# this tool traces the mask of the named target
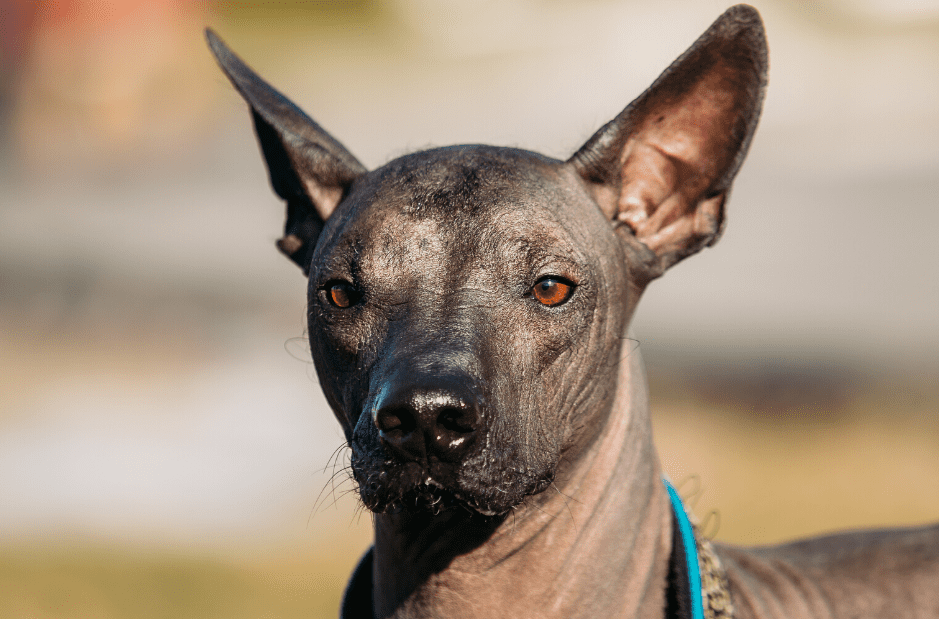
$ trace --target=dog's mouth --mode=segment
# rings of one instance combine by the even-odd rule
[[[382,513],[425,512],[434,515],[456,509],[462,509],[485,516],[498,516],[499,512],[480,505],[471,498],[442,486],[429,477],[423,483],[402,493],[399,498],[383,506]]]
[[[496,517],[505,515],[529,496],[540,493],[552,483],[553,475],[523,475],[511,480],[472,480],[477,476],[462,476],[471,478],[457,481],[453,470],[443,463],[420,464],[415,462],[395,463],[385,461],[381,471],[371,470],[353,455],[353,474],[362,501],[366,508],[375,513],[393,514],[402,513],[426,513],[437,515],[449,511],[461,510],[486,517]]]

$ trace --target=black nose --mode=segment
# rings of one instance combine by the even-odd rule
[[[390,449],[408,460],[421,461],[432,455],[443,461],[454,462],[462,458],[474,442],[480,422],[479,402],[460,381],[439,378],[422,384],[413,383],[389,387],[380,394],[373,408],[373,419],[378,429],[381,441]]]

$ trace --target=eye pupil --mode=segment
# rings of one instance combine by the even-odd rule
[[[551,307],[559,305],[567,301],[570,297],[574,289],[574,285],[556,278],[548,277],[537,282],[532,290],[532,296],[543,305]]]

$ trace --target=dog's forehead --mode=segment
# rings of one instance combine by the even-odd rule
[[[517,208],[520,203],[551,203],[551,192],[560,185],[558,175],[559,162],[528,151],[479,145],[440,148],[409,154],[394,160],[370,174],[374,202],[380,204],[381,208],[399,210],[403,215],[471,218],[477,214],[488,216],[507,205]]]
[[[341,236],[353,236],[359,239],[385,237],[392,227],[407,235],[458,237],[505,234],[508,240],[537,231],[559,240],[569,236],[572,243],[589,231],[577,230],[585,228],[584,210],[600,212],[563,163],[538,154],[517,149],[473,145],[441,148],[409,154],[392,161],[359,180],[345,207],[348,216],[341,218],[350,224],[340,232]]]

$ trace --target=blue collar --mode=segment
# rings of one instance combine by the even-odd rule
[[[670,498],[674,520],[673,545],[670,567],[670,579],[671,590],[667,592],[668,617],[686,619],[704,619],[702,589],[697,545],[691,523],[680,497],[670,482],[663,477],[663,481]]]

